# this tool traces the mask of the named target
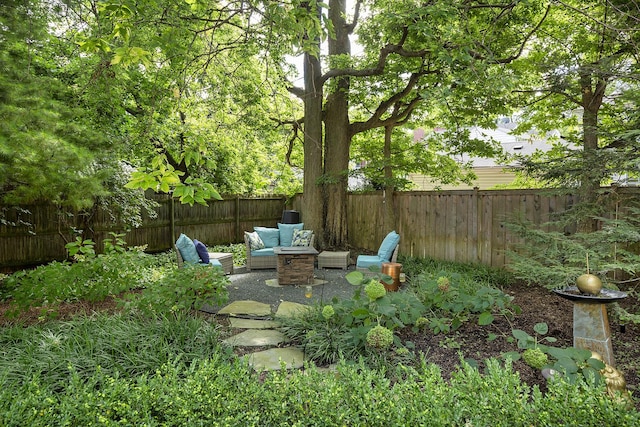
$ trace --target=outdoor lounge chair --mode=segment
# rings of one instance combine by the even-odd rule
[[[396,262],[400,238],[400,237],[394,230],[393,232],[388,233],[381,245],[376,255],[358,255],[356,263],[356,270],[363,271],[370,271],[369,267],[374,266],[381,270],[382,263],[389,262]]]
[[[218,259],[209,259],[207,249],[202,243],[195,241],[195,242],[182,233],[173,246],[177,256],[178,267],[181,268],[186,264],[209,265],[213,267],[223,269],[222,265]],[[201,259],[205,256],[205,260]]]

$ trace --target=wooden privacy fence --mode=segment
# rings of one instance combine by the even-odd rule
[[[152,198],[159,203],[156,219],[144,215],[142,226],[127,232],[124,238],[129,246],[139,246],[146,245],[149,252],[157,252],[169,249],[179,234],[184,233],[210,245],[235,243],[243,241],[243,230],[253,230],[253,226],[275,226],[281,218],[287,199],[283,196],[256,198],[229,197],[222,201],[211,201],[208,206],[197,205],[191,206],[173,202],[167,195],[156,195]],[[31,224],[32,227],[22,226],[14,227],[0,224],[0,266],[5,268],[39,264],[66,258],[65,243],[75,239],[71,229],[86,229],[81,217],[69,217],[51,205],[22,206],[23,214],[12,210],[7,211],[7,220],[16,223],[20,221]],[[110,238],[110,232],[123,232],[123,227],[112,222],[107,212],[98,209],[93,216],[90,230],[85,230],[85,236],[96,242],[96,248],[101,252],[104,238]]]
[[[461,190],[436,192],[397,192],[391,201],[382,193],[372,194],[351,194],[348,200],[348,240],[353,247],[366,248],[376,250],[386,234],[394,228],[401,236],[399,253],[407,255],[468,263],[479,263],[500,268],[507,263],[506,250],[523,241],[508,230],[505,223],[516,218],[524,218],[538,225],[546,224],[556,214],[564,211],[575,203],[576,199],[574,195],[553,195],[547,190]],[[622,200],[640,200],[640,188],[616,188]],[[392,203],[396,218],[395,227],[384,224],[384,203]],[[624,215],[624,205],[611,207],[610,217]]]
[[[564,211],[576,201],[573,195],[557,196],[543,190],[462,190],[437,192],[399,192],[389,201],[384,193],[362,194],[349,194],[347,202],[349,242],[351,247],[376,251],[387,232],[394,229],[401,235],[400,254],[501,267],[506,263],[505,251],[520,240],[506,228],[505,222],[512,218],[523,217],[536,224],[544,224],[556,213]],[[142,227],[127,232],[125,239],[130,246],[147,245],[147,250],[152,252],[168,250],[179,233],[184,233],[209,245],[243,242],[243,232],[257,226],[275,227],[285,209],[299,210],[304,222],[304,196],[298,196],[288,203],[285,197],[248,198],[229,197],[222,201],[213,201],[207,206],[196,205],[192,207],[173,202],[166,195],[154,196],[159,203],[157,218],[144,217]],[[74,239],[70,227],[83,228],[81,223],[69,224],[53,206],[38,205],[25,207],[30,213],[23,216],[24,221],[33,224],[33,229],[0,225],[0,267],[13,267],[43,263],[67,257],[63,244]],[[87,236],[95,241],[99,250],[111,231],[122,232],[121,227],[113,225],[105,212],[98,211],[94,217],[92,233]],[[392,203],[396,217],[395,226],[383,224],[385,203]],[[620,188],[616,190],[625,197],[640,200],[640,188]],[[10,211],[9,220],[14,221],[19,219],[15,212]],[[624,210],[615,211],[613,206],[611,215],[624,215]]]

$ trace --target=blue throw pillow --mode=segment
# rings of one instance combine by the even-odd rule
[[[187,235],[181,234],[176,243],[176,248],[179,250],[182,257],[185,262],[194,263],[200,263],[200,258],[193,242]]]
[[[196,239],[192,239],[196,250],[202,263],[209,264],[210,260],[210,257],[206,246],[201,242]]]
[[[294,229],[302,230],[304,226],[304,223],[292,224],[284,224],[278,223],[277,225],[280,232],[280,246],[285,247],[292,247],[293,233]]]
[[[276,247],[280,245],[280,231],[276,228],[258,227],[254,227],[254,231],[259,235],[265,246],[263,247],[270,248]]]
[[[388,261],[390,260],[394,250],[399,243],[400,237],[395,231],[391,231],[393,232],[388,233],[381,245],[378,252],[378,256],[382,259]]]

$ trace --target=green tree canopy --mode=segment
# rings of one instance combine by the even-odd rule
[[[66,47],[48,32],[49,27],[60,23],[52,18],[47,4],[36,1],[7,1],[0,10],[0,119],[0,191],[3,203],[17,204],[48,200],[60,205],[76,208],[91,206],[94,196],[104,194],[102,182],[106,175],[104,165],[110,156],[110,145],[93,119],[92,115],[77,98],[77,89],[66,81],[64,72]]]

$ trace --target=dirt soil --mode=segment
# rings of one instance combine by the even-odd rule
[[[458,365],[461,357],[474,359],[481,364],[487,358],[498,357],[505,352],[518,350],[515,341],[509,339],[512,329],[521,329],[534,336],[534,327],[537,323],[544,322],[550,327],[547,336],[556,338],[557,342],[551,345],[562,347],[569,347],[573,345],[572,329],[573,323],[573,303],[560,297],[546,289],[519,284],[503,290],[515,297],[513,303],[521,307],[522,313],[513,319],[497,318],[490,326],[480,326],[470,322],[465,324],[455,332],[448,334],[414,333],[409,330],[400,332],[403,340],[409,340],[415,343],[416,350],[425,353],[429,361],[439,365],[444,377],[448,378]],[[610,310],[609,320],[616,366],[624,375],[629,390],[633,392],[636,409],[640,410],[640,401],[637,390],[639,385],[638,372],[640,368],[640,325],[629,324],[622,326]],[[57,319],[65,320],[79,314],[90,314],[94,312],[114,312],[118,310],[116,301],[111,299],[98,303],[81,302],[63,305],[58,311]],[[542,391],[546,390],[546,381],[538,371],[530,367],[521,360],[514,362],[514,368],[519,374],[522,380],[531,386],[538,385]],[[40,323],[46,321],[40,310],[34,309],[16,319],[7,320],[4,315],[7,309],[7,304],[0,304],[0,326],[17,323],[26,325]],[[636,297],[628,297],[619,304],[634,314],[640,310]],[[209,314],[211,319],[226,324],[226,320]],[[495,334],[497,338],[489,341],[490,334]]]
[[[573,303],[543,288],[519,284],[503,290],[514,297],[513,303],[522,308],[522,313],[513,319],[497,318],[490,326],[479,326],[475,323],[468,322],[452,334],[442,335],[406,333],[403,338],[416,342],[416,348],[426,352],[429,360],[440,366],[445,378],[454,370],[460,359],[460,352],[466,358],[472,358],[479,362],[492,357],[499,357],[503,352],[518,351],[517,343],[507,339],[511,334],[511,329],[521,329],[535,337],[534,327],[537,323],[546,322],[549,328],[547,336],[558,339],[555,343],[549,344],[557,347],[571,347],[573,343]],[[639,384],[638,373],[640,366],[640,325],[628,324],[622,327],[614,314],[609,309],[609,320],[616,368],[623,373],[629,390],[635,394]],[[546,390],[546,381],[538,371],[519,360],[513,363],[514,368],[519,374],[523,381],[532,386],[537,384],[542,391]],[[628,297],[619,304],[635,314],[640,310],[636,298]],[[640,410],[640,400],[637,395],[634,399],[636,408]],[[499,337],[491,341],[487,339],[490,334],[495,334]]]

